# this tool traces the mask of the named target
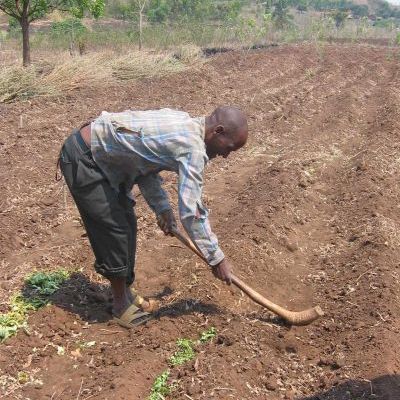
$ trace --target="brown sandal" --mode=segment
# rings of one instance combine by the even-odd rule
[[[120,325],[124,327],[129,329],[143,324],[152,318],[152,315],[148,312],[144,312],[138,307],[134,304],[131,304],[122,314],[121,316],[114,316],[113,320]]]
[[[158,304],[157,300],[144,298],[138,294],[136,290],[132,287],[131,286],[130,290],[133,297],[133,304],[140,308],[142,310],[149,313],[152,313],[158,310]]]

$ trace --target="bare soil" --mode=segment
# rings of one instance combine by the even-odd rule
[[[392,48],[345,44],[341,45],[293,45],[248,52],[234,52],[218,55],[196,70],[166,78],[94,90],[78,89],[73,95],[57,101],[41,99],[0,106],[2,124],[0,134],[0,255],[2,312],[6,310],[7,299],[22,286],[24,277],[33,270],[63,268],[77,271],[53,297],[53,304],[29,316],[29,332],[21,331],[0,346],[0,365],[5,399],[146,399],[155,377],[166,369],[178,337],[197,338],[200,332],[214,325],[218,338],[199,348],[195,361],[170,371],[180,384],[170,399],[274,399],[318,400],[400,399],[399,302],[400,246],[400,93],[399,54]],[[73,203],[61,182],[54,182],[56,156],[62,142],[73,128],[104,110],[170,107],[184,109],[194,115],[203,115],[223,103],[240,105],[249,116],[251,139],[247,147],[227,159],[212,162],[206,172],[205,201],[211,211],[211,220],[225,253],[233,260],[238,276],[277,303],[296,311],[319,303],[327,315],[308,327],[289,327],[237,291],[216,280],[205,266],[172,238],[165,238],[142,199],[138,197],[139,243],[136,286],[146,295],[159,297],[162,307],[159,317],[131,332],[111,323],[107,284],[93,272],[93,257]],[[35,383],[17,386],[12,380],[24,370]],[[166,173],[166,185],[175,203],[175,177]],[[65,348],[65,355],[57,354],[57,345]],[[92,347],[81,344],[96,341]]]

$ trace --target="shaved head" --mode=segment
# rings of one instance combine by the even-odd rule
[[[216,108],[212,114],[215,116],[217,123],[223,125],[229,133],[233,134],[237,134],[239,132],[247,131],[247,119],[244,113],[239,109],[235,107],[227,106],[221,106]]]
[[[246,142],[248,137],[248,128],[247,119],[244,113],[238,108],[230,106],[220,106],[213,111],[210,116],[206,117],[205,140],[208,157],[211,159],[219,155],[226,157],[233,151],[240,149]]]

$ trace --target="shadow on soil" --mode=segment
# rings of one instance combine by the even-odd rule
[[[260,315],[253,312],[247,315],[246,314],[246,318],[252,320],[257,320],[264,323],[270,324],[277,325],[282,327],[291,328],[292,325],[290,324],[282,318],[271,313],[265,314]]]
[[[50,302],[68,312],[76,314],[83,320],[91,323],[100,322],[106,322],[112,319],[111,301],[112,297],[108,286],[90,281],[86,276],[80,273],[75,273],[63,283],[56,293],[49,297]],[[165,316],[176,317],[196,312],[200,312],[204,314],[217,314],[222,312],[214,304],[201,302],[195,299],[188,298],[179,300],[168,305],[161,307],[156,316],[156,318]],[[165,287],[162,291],[151,295],[151,297],[161,300],[174,292],[171,288]],[[31,290],[25,286],[22,291],[23,296],[29,301],[31,298]]]
[[[297,398],[297,400],[373,400],[400,400],[400,375],[386,375],[375,378],[370,381],[358,381],[352,380],[334,387],[329,390],[319,394],[307,397]]]

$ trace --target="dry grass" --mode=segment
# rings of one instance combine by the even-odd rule
[[[7,65],[0,67],[0,102],[9,102],[39,96],[53,96],[58,97],[80,88],[90,86],[97,86],[119,80],[131,80],[157,77],[178,72],[202,62],[200,49],[195,46],[184,46],[173,51],[159,53],[131,51],[123,54],[118,54],[113,51],[107,51],[96,53],[92,53],[77,57],[71,57],[64,54],[44,62],[38,62],[28,68],[23,68],[15,65]]]
[[[131,57],[126,58],[124,57],[117,58],[111,65],[112,74],[116,79],[123,80],[128,80],[140,78],[150,78],[157,77],[168,74],[181,71],[185,68],[185,65],[172,54],[148,54],[145,58],[140,54],[136,54]]]

